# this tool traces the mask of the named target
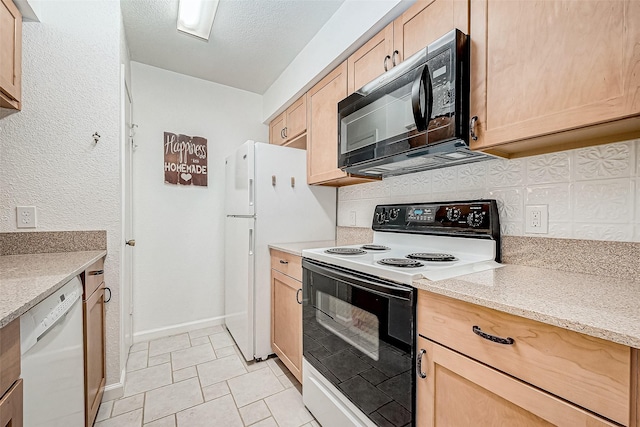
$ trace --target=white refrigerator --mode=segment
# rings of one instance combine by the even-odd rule
[[[251,141],[247,141],[225,160],[225,324],[246,360],[261,360],[272,354],[270,333],[271,307],[269,244],[335,239],[336,190],[330,187],[308,186],[306,182],[306,151],[292,148]]]

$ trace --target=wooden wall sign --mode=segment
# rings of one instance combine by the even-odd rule
[[[164,175],[165,183],[180,185],[185,185],[208,186],[207,172],[207,139],[196,136],[192,137],[186,135],[164,132]]]

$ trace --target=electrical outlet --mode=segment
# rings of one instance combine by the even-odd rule
[[[525,233],[540,234],[548,234],[548,205],[526,205]]]
[[[36,211],[36,206],[18,206],[16,209],[17,228],[36,228],[37,224]]]
[[[356,226],[356,211],[350,211],[349,214],[349,226]]]

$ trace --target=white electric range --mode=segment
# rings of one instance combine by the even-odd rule
[[[500,267],[500,228],[496,200],[473,200],[475,201],[380,205],[376,207],[373,217],[374,238],[372,244],[303,250],[303,401],[323,426],[414,426],[415,375],[412,369],[415,363],[415,318],[416,290],[411,285],[415,279],[441,280]]]

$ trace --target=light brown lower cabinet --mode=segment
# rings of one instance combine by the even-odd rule
[[[19,377],[21,372],[20,345],[20,320],[17,318],[3,328],[0,328],[0,427],[23,427],[23,382]]]
[[[22,379],[18,379],[7,393],[4,394],[0,400],[0,427],[23,427],[23,383]]]
[[[579,426],[590,427],[609,426],[613,427],[617,425],[532,386],[476,361],[419,336],[417,343],[417,348],[422,374],[417,376],[417,404],[416,425],[422,427],[496,426],[501,425],[527,427],[532,426]]]
[[[271,290],[271,341],[272,349],[299,382],[302,382],[302,290],[301,276],[301,257],[278,251],[272,251]]]
[[[86,426],[91,427],[95,420],[103,396],[106,378],[105,349],[105,289],[103,265],[103,260],[99,260],[85,271],[84,278],[84,286],[85,292],[83,300],[84,330],[85,383],[85,408]],[[96,287],[94,283],[100,283]]]

